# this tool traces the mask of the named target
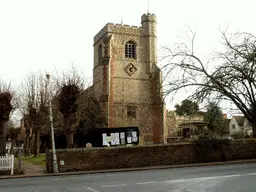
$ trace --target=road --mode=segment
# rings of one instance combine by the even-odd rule
[[[228,165],[201,167],[179,168],[156,170],[130,172],[82,175],[73,176],[39,177],[14,179],[0,180],[0,191],[3,192],[223,192],[256,192],[256,164],[252,163],[253,164]]]

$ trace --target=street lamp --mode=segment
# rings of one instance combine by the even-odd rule
[[[53,122],[52,107],[51,98],[49,98],[49,115],[51,127],[51,136],[52,144],[53,160],[53,171],[54,173],[58,173],[58,166],[56,152],[55,146],[54,131]],[[48,74],[46,74],[46,76],[48,80],[48,86],[50,83],[50,75]]]

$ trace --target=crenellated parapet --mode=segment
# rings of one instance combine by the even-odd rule
[[[140,26],[129,25],[123,24],[125,25],[121,24],[107,23],[94,37],[94,44],[100,40],[106,33],[116,33],[116,34],[120,33],[128,35],[140,35],[142,27]]]
[[[146,13],[148,14],[143,14],[141,17],[141,23],[148,22],[156,22],[156,15],[151,13]]]

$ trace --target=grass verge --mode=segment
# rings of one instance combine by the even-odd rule
[[[26,156],[22,157],[22,161],[24,161],[32,164],[42,166],[40,167],[45,167],[45,162],[46,164],[45,159],[45,153],[42,153],[40,154],[36,157],[33,156],[35,155]]]

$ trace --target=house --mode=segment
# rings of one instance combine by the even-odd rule
[[[252,127],[249,121],[243,116],[233,116],[231,119],[230,123],[229,124],[229,131],[230,135],[239,135],[244,136],[246,135],[251,136],[252,134]]]
[[[244,135],[247,135],[252,136],[253,135],[252,126],[250,122],[245,118],[244,125]]]
[[[13,143],[13,149],[18,148],[16,147],[24,149],[23,148],[23,147],[26,137],[26,130],[24,126],[24,118],[22,118],[20,122],[21,122],[21,126],[17,128],[10,128],[7,130],[7,134],[6,136],[7,138],[6,147],[8,150],[9,153],[10,151]]]
[[[235,135],[240,134],[242,135],[244,131],[243,129],[245,117],[243,116],[233,116],[231,119],[231,120],[229,124],[229,129],[230,135]]]

